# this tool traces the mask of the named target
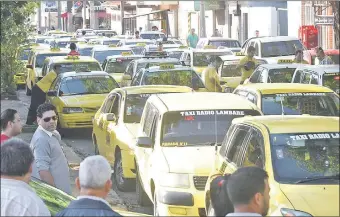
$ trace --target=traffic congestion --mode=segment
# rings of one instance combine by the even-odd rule
[[[32,203],[40,198],[48,209],[34,214],[27,212],[16,215],[48,215],[67,216],[78,215],[76,207],[81,200],[72,196],[61,168],[68,160],[59,161],[63,157],[59,142],[69,136],[75,129],[90,129],[94,153],[80,164],[79,175],[75,182],[81,193],[99,192],[95,184],[102,183],[102,195],[106,195],[113,184],[120,192],[131,192],[136,195],[139,206],[152,206],[153,216],[225,216],[238,211],[240,216],[257,216],[238,207],[251,192],[252,207],[258,207],[260,216],[339,216],[339,84],[340,80],[339,63],[339,52],[327,50],[319,47],[307,50],[299,38],[288,36],[262,36],[249,38],[242,44],[237,40],[220,36],[198,38],[193,28],[184,40],[168,37],[161,31],[137,31],[132,35],[118,35],[114,32],[85,29],[79,29],[75,32],[56,30],[33,32],[28,43],[16,48],[17,58],[27,67],[23,70],[16,72],[13,78],[19,89],[23,89],[26,95],[31,97],[27,120],[20,120],[28,125],[37,127],[30,144],[33,153],[27,154],[20,142],[4,134],[7,127],[11,129],[15,121],[8,119],[4,126],[5,112],[1,114],[2,130],[1,163],[17,165],[10,156],[30,157],[26,163],[33,172],[28,185],[36,192],[38,199],[32,199]],[[7,191],[1,191],[2,215],[12,215],[18,207],[2,197],[13,195],[6,186],[12,184],[5,182]],[[105,210],[98,216],[142,216],[146,214],[123,211]],[[1,178],[9,179],[15,173],[1,167]],[[242,176],[252,172],[262,174],[262,179],[253,174],[243,180]],[[49,149],[42,148],[41,142],[45,136]],[[258,181],[264,192],[255,195]],[[82,215],[99,215],[93,210]],[[55,130],[59,134],[53,139]],[[101,175],[110,177],[102,180]]]

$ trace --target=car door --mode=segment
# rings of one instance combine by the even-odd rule
[[[142,79],[144,72],[143,74],[143,69],[139,70],[135,76],[133,78],[131,82],[131,85],[129,86],[138,86],[142,85],[141,83]]]
[[[60,76],[58,76],[52,84],[49,90],[54,91],[56,91],[57,96],[47,96],[46,98],[46,102],[49,103],[53,104],[54,105],[61,105],[57,103],[60,101],[59,96],[59,88],[62,80]],[[62,112],[60,107],[57,106],[57,112],[60,113]]]
[[[225,173],[232,173],[240,167],[241,163],[241,157],[244,150],[243,149],[243,144],[248,141],[251,130],[251,128],[247,125],[236,125],[235,133],[233,135],[229,140],[227,146],[225,157],[227,164],[225,169]]]
[[[257,83],[258,79],[259,78],[261,74],[263,69],[265,69],[261,66],[258,66],[254,71],[250,77],[249,79],[249,83]]]
[[[112,165],[114,164],[115,156],[115,152],[116,145],[120,142],[116,140],[118,139],[116,134],[119,121],[118,120],[123,117],[120,117],[120,110],[122,99],[122,95],[118,91],[115,95],[115,98],[112,105],[109,113],[115,114],[116,120],[117,121],[106,121],[103,126],[104,130],[105,145],[106,153],[106,157],[107,159],[110,163]]]

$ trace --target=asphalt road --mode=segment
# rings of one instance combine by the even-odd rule
[[[92,143],[91,135],[92,129],[80,129],[78,130],[69,130],[63,139],[66,145],[72,149],[72,150],[81,160],[88,156],[94,155],[94,149]],[[153,213],[153,207],[141,207],[137,204],[137,200],[135,192],[120,192],[113,184],[113,189],[114,193],[109,195],[108,201],[122,201],[121,207],[125,207],[129,211],[152,215]],[[8,108],[12,108],[16,109],[19,113],[23,123],[27,122],[26,121],[28,109],[30,102],[30,97],[25,95],[25,91],[20,89],[17,93],[19,100],[1,100],[1,111],[2,111]],[[29,143],[31,136],[32,132],[30,133],[25,133],[24,137]],[[120,198],[114,198],[118,196]]]

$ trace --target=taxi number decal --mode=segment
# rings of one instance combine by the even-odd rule
[[[325,93],[287,93],[283,94],[275,94],[280,97],[291,96],[324,96],[327,94]]]
[[[295,141],[298,140],[307,140],[324,139],[329,139],[331,138],[336,139],[340,138],[340,134],[338,133],[316,133],[314,134],[304,134],[292,136],[290,136],[291,139]]]
[[[174,69],[174,65],[170,64],[160,64],[160,69]]]
[[[326,73],[322,76],[334,76],[339,75],[339,73]]]
[[[186,146],[189,144],[186,142],[164,142],[163,141],[162,146]]]
[[[181,112],[179,113],[183,116],[191,116],[212,115],[232,115],[245,116],[244,111],[234,110],[227,110],[213,111],[205,110],[203,111],[189,111]]]

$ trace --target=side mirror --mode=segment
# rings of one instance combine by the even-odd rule
[[[126,80],[132,80],[132,79],[131,75],[123,75],[123,78],[121,79]]]
[[[52,96],[50,97],[57,96],[57,91],[53,90],[50,90],[47,92],[47,96]]]
[[[30,65],[26,65],[26,68],[31,69],[33,69],[33,65],[29,64]]]
[[[114,113],[110,113],[106,115],[106,119],[107,121],[111,121],[115,122],[117,119]]]
[[[138,137],[137,140],[137,147],[150,148],[154,147],[153,146],[152,141],[149,137]]]

